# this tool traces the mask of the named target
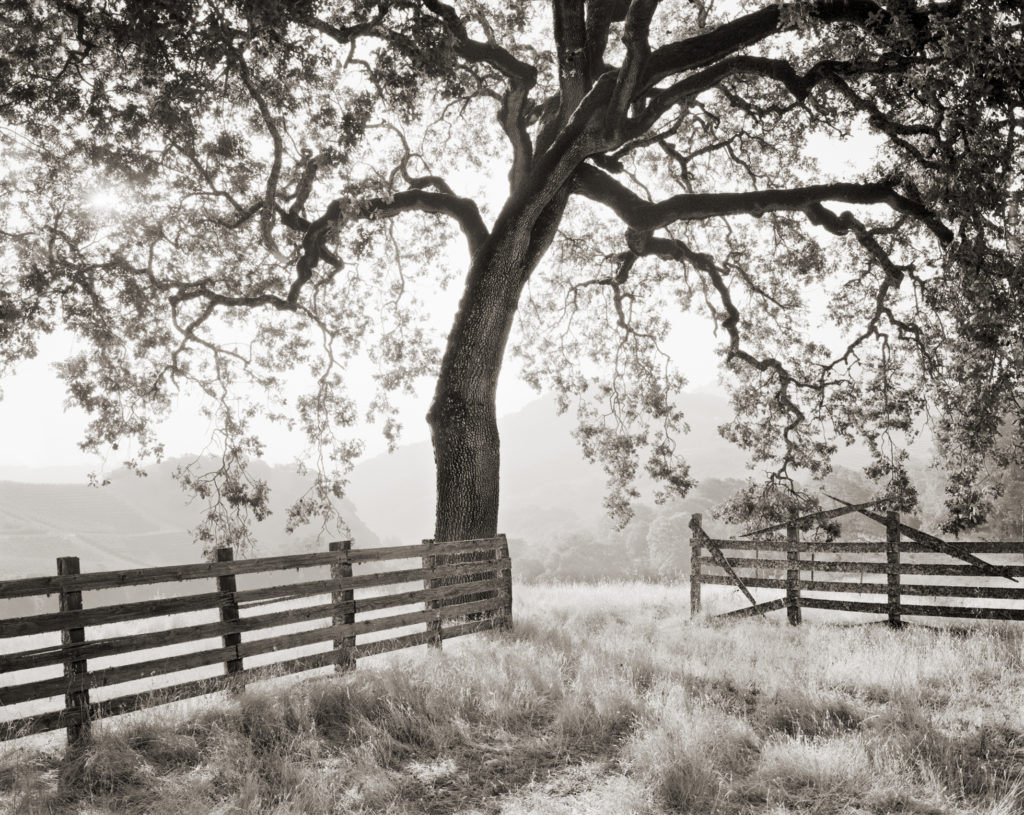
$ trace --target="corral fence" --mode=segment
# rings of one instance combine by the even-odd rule
[[[790,624],[800,624],[804,608],[886,615],[889,626],[900,627],[907,616],[1024,621],[1024,589],[1017,578],[1024,577],[1024,542],[949,542],[901,523],[899,512],[875,512],[878,502],[855,505],[842,502],[843,506],[799,518],[734,539],[713,539],[704,531],[700,513],[691,517],[691,616],[701,612],[703,584],[738,588],[750,605],[714,616],[718,618],[743,617],[786,609]],[[814,542],[801,540],[800,530],[810,523],[837,517],[856,511],[886,527],[885,541]],[[777,589],[785,593],[772,600],[756,600],[751,589]],[[876,599],[837,599],[836,594],[874,595]],[[915,602],[903,602],[906,597],[921,599]]]
[[[231,548],[217,549],[215,562],[119,571],[80,573],[78,557],[59,557],[56,576],[0,581],[0,599],[58,595],[60,611],[0,620],[0,709],[16,704],[63,697],[63,708],[0,722],[0,741],[66,727],[70,743],[87,736],[92,720],[227,689],[240,689],[246,683],[273,674],[296,673],[330,665],[341,671],[353,669],[360,658],[424,644],[440,648],[442,641],[490,629],[511,627],[511,562],[504,534],[493,538],[381,548],[352,548],[349,541],[331,543],[327,552],[234,560]],[[91,607],[84,599],[94,590],[216,580],[216,591]],[[224,674],[96,701],[89,698],[91,690],[223,663]],[[178,644],[191,644],[220,637],[218,647],[96,668],[89,661]],[[171,629],[117,636],[87,637],[90,627],[163,618],[172,622]],[[60,633],[61,643],[12,651],[10,639]],[[419,559],[419,566],[353,574],[353,565]],[[248,638],[252,632],[326,619],[328,625],[278,635]],[[12,674],[63,665],[61,676],[12,684]],[[329,641],[331,649],[290,659],[273,660],[275,652]],[[219,614],[219,620],[174,627],[172,615],[202,611]],[[274,573],[257,588],[239,589],[235,578],[240,575]],[[421,625],[426,629],[361,643],[356,637]],[[421,605],[422,609],[381,615],[382,610]],[[287,582],[288,570],[303,570],[299,582]],[[249,668],[247,660],[260,655],[267,664]],[[309,569],[330,571],[309,581]],[[264,606],[281,604],[289,606],[266,614]],[[386,592],[357,597],[355,592],[370,589]]]

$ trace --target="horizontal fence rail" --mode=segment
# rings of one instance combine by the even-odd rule
[[[504,535],[493,538],[354,550],[348,541],[332,543],[328,552],[233,560],[231,549],[218,549],[215,563],[79,574],[78,558],[59,558],[57,576],[0,581],[0,599],[58,594],[59,611],[0,621],[0,640],[60,632],[61,642],[0,651],[0,708],[64,696],[63,709],[0,721],[0,741],[66,727],[70,742],[88,736],[91,720],[228,689],[236,690],[268,674],[295,673],[334,665],[335,670],[354,669],[357,659],[420,645],[440,646],[444,640],[511,625],[511,563]],[[130,603],[89,606],[90,590],[214,579],[218,590]],[[96,701],[88,698],[91,690],[223,664],[224,674]],[[174,625],[166,630],[91,637],[87,628],[206,611],[218,611],[220,620]],[[239,590],[235,578],[240,575],[327,568],[331,577]],[[97,667],[95,661],[169,646],[195,644],[197,650]],[[253,668],[246,663],[250,658],[323,643],[330,649]],[[420,566],[353,574],[353,564],[364,565],[419,558]],[[15,673],[62,666],[62,676],[16,682]],[[309,623],[319,624],[313,628],[244,640],[241,635]],[[425,626],[424,630],[363,642],[356,637],[402,630],[413,626]],[[251,614],[245,612],[270,604],[291,603],[291,608]],[[356,591],[378,589],[372,596],[354,596]]]
[[[701,516],[695,513],[691,521],[691,614],[700,613],[702,585],[730,586],[739,589],[749,601],[747,606],[715,616],[722,618],[746,617],[786,608],[791,623],[800,624],[804,608],[886,615],[888,623],[897,628],[909,616],[1024,621],[1024,606],[971,604],[972,600],[1024,602],[1024,542],[946,542],[902,525],[898,513],[890,512],[880,518],[885,521],[885,540],[813,542],[799,540],[799,519],[778,528],[787,536],[764,539],[713,539],[703,530]],[[785,595],[774,600],[756,601],[749,591],[753,589],[780,590]],[[926,582],[938,578],[954,578],[962,582]],[[866,596],[860,598],[828,597],[821,594]],[[1016,563],[1006,562],[1013,554],[1021,557]],[[922,598],[915,602],[904,602],[904,597]],[[905,540],[912,532],[918,540]]]

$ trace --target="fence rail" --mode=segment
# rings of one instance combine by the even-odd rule
[[[902,525],[898,513],[890,512],[876,518],[885,522],[885,540],[852,542],[836,541],[820,543],[800,540],[798,518],[784,526],[786,539],[713,539],[703,529],[701,515],[695,514],[691,521],[691,614],[700,613],[702,585],[734,586],[749,598],[750,604],[717,617],[741,617],[786,608],[790,622],[799,625],[803,608],[884,614],[891,626],[900,627],[905,616],[920,616],[1024,621],[1024,607],[939,603],[939,598],[996,601],[1024,601],[1024,565],[988,560],[991,556],[1021,555],[1024,564],[1024,542],[946,542]],[[749,593],[751,589],[783,590],[782,598],[757,603]],[[820,597],[814,593],[876,595],[879,600]],[[920,583],[921,578],[955,578],[969,582]],[[932,598],[933,602],[904,602],[904,597]],[[904,540],[912,531],[917,540]],[[825,574],[827,579],[816,579],[817,574]]]
[[[58,594],[60,611],[0,620],[0,640],[60,632],[61,643],[0,652],[0,707],[64,696],[63,709],[0,721],[0,740],[66,727],[70,742],[88,736],[91,720],[230,688],[236,689],[268,673],[294,673],[333,665],[336,670],[351,670],[360,658],[424,644],[440,647],[445,640],[511,624],[511,563],[504,535],[495,538],[370,549],[353,549],[348,541],[332,543],[328,552],[236,560],[230,548],[218,549],[216,562],[146,569],[80,573],[77,557],[58,558],[58,575],[0,582],[0,599]],[[215,579],[217,591],[92,608],[83,599],[83,591]],[[217,621],[180,625],[163,631],[87,637],[89,627],[218,609]],[[219,664],[224,665],[224,674],[91,702],[88,691]],[[329,567],[331,577],[249,589],[237,589],[237,575]],[[217,647],[97,668],[90,661],[173,645],[204,642],[219,639]],[[330,650],[255,667],[245,665],[249,658],[326,642],[331,644]],[[415,558],[421,566],[353,574],[353,565]],[[13,673],[63,665],[63,676],[4,684]],[[287,625],[326,621],[315,628],[243,640],[242,635]],[[313,597],[330,600],[264,613],[244,614],[265,604],[308,600]],[[402,629],[423,624],[427,630],[357,643],[357,637]],[[423,604],[422,609],[360,619],[360,614]],[[368,597],[355,597],[355,590],[385,589]],[[407,589],[409,582],[422,582],[423,589]]]

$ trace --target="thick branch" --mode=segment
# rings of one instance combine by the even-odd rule
[[[616,132],[621,128],[631,101],[635,96],[650,56],[649,36],[651,20],[657,8],[659,0],[633,0],[624,22],[623,42],[626,48],[626,53],[618,73],[610,107],[608,127],[611,132]]]
[[[806,12],[806,7],[799,4],[788,5],[774,4],[735,19],[710,31],[666,45],[656,50],[650,57],[640,90],[650,88],[666,77],[698,69],[741,52],[745,49],[783,30],[783,24],[788,17]],[[813,5],[813,16],[823,23],[849,23],[882,32],[893,24],[893,16],[888,10],[871,0],[818,0]],[[906,17],[915,28],[922,29],[927,26],[930,13],[945,8],[940,6],[935,9],[910,12]]]
[[[576,174],[577,192],[609,207],[629,226],[638,231],[649,232],[681,220],[700,220],[718,216],[745,214],[759,216],[772,211],[803,211],[814,204],[829,200],[861,205],[886,204],[895,210],[914,217],[926,225],[944,245],[951,242],[954,234],[925,206],[901,195],[886,183],[835,183],[785,189],[758,190],[745,192],[680,194],[655,203],[646,201],[606,173],[589,165],[581,165]]]
[[[505,49],[493,42],[480,42],[469,37],[465,23],[452,6],[438,0],[422,0],[422,5],[438,17],[453,36],[455,52],[468,61],[488,64],[509,79],[520,81],[532,86],[536,80],[537,72],[535,67],[518,59]]]
[[[553,31],[557,49],[558,69],[563,120],[574,109],[586,92],[588,85],[588,79],[585,61],[586,29],[583,0],[555,0],[552,4],[553,16]]]

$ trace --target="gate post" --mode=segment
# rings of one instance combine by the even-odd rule
[[[702,517],[702,513],[692,513],[689,523],[689,527],[691,531],[691,555],[690,564],[691,568],[690,581],[690,609],[691,619],[697,616],[701,610],[701,590],[702,586],[700,557],[703,538]]]
[[[503,607],[499,614],[498,628],[511,630],[513,626],[512,621],[512,607],[513,603],[512,584],[512,574],[511,567],[500,570],[499,575],[503,583],[502,593]],[[497,556],[502,559],[510,559],[510,552],[506,536],[502,534],[498,536],[502,544],[498,548]]]
[[[799,582],[800,578],[799,559],[799,549],[794,547],[787,551],[787,559],[789,567],[786,574],[786,600],[788,621],[792,625],[799,625],[802,621],[802,610],[800,606],[800,595]],[[791,544],[799,543],[800,539],[799,529],[792,519],[787,526],[787,542]]]
[[[65,712],[67,719],[67,740],[69,745],[73,746],[88,738],[91,724],[89,713],[90,706],[87,679],[87,660],[64,659],[63,667],[64,675],[68,682],[68,691],[65,695]],[[59,597],[59,612],[72,612],[83,610],[81,590],[68,590],[61,586]],[[57,558],[57,575],[80,575],[79,557],[70,556]],[[65,647],[82,643],[85,639],[84,627],[70,627],[61,630],[61,643]]]
[[[332,616],[332,626],[353,625],[355,621],[354,590],[350,587],[337,591],[333,591],[331,597],[334,608]],[[351,547],[351,540],[333,541],[329,543],[329,551],[341,553],[339,559],[331,564],[331,576],[333,580],[341,580],[352,577],[352,566],[349,554]],[[334,648],[341,651],[335,662],[335,672],[351,671],[356,667],[355,646],[355,635],[336,638],[333,643]]]
[[[902,628],[901,613],[900,568],[900,520],[898,512],[889,510],[886,514],[887,599],[888,625],[893,628]]]
[[[217,590],[224,595],[221,600],[220,611],[220,621],[225,622],[237,622],[239,618],[239,610],[235,594],[237,587],[236,576],[232,574],[220,575],[216,578]],[[227,660],[225,664],[225,674],[229,675],[241,672],[243,668],[242,659],[237,656],[237,647],[241,641],[241,632],[223,634],[222,643],[224,647],[236,647],[236,658]],[[219,547],[215,550],[217,563],[233,561],[233,549],[229,547]],[[241,686],[234,689],[240,692]]]
[[[442,628],[440,616],[441,600],[430,598],[425,601],[425,610],[437,610],[436,618],[427,623],[427,631],[430,635],[427,643],[428,647],[441,649],[442,645]],[[433,539],[423,540],[429,553],[422,558],[422,568],[433,573],[436,568],[437,555],[433,554],[435,543]],[[424,588],[428,591],[442,586],[442,581],[431,576],[424,580]]]

